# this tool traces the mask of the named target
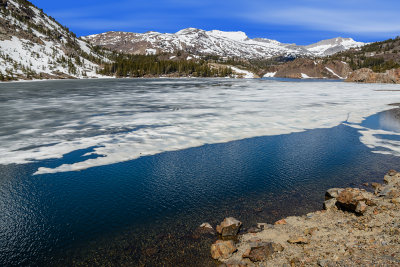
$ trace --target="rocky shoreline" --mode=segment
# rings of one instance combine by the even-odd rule
[[[210,224],[204,223],[197,230],[204,234],[218,234],[218,239],[211,247],[211,257],[218,261],[221,266],[231,267],[252,266],[400,266],[400,173],[392,170],[385,175],[383,184],[371,183],[369,191],[357,188],[334,188],[327,190],[322,210],[310,213],[303,216],[293,216],[282,219],[273,224],[259,223],[242,234],[237,235],[243,223],[231,217],[225,219],[221,224],[216,227],[216,233]]]
[[[369,83],[387,83],[400,84],[400,68],[398,69],[387,70],[385,73],[376,73],[370,69],[368,68],[362,68],[351,73],[345,81],[348,82]]]

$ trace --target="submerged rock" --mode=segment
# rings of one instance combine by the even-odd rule
[[[200,228],[207,229],[212,229],[214,228],[210,225],[212,224],[210,224],[206,222],[207,223],[202,223],[200,226]]]
[[[242,226],[242,222],[232,217],[227,217],[229,218],[225,218],[223,222],[222,221],[220,225],[217,225],[216,229],[219,234],[223,237],[228,237],[237,236],[238,233],[241,226]]]
[[[211,255],[213,259],[226,259],[230,257],[237,249],[233,241],[231,240],[225,241],[221,240],[217,240],[211,247]]]
[[[209,235],[215,235],[216,233],[213,228],[209,223],[203,223],[194,231],[193,236],[194,239],[198,239],[202,236]]]

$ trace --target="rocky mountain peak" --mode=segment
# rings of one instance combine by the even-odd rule
[[[179,35],[191,34],[201,32],[205,32],[205,31],[200,29],[194,28],[188,27],[190,28],[186,28],[179,31],[174,34]]]
[[[336,38],[335,38],[323,40],[313,44],[305,46],[305,48],[311,51],[317,55],[320,56],[325,56],[330,55],[353,48],[361,47],[365,45],[365,43],[355,41],[355,40],[351,38],[346,38],[338,37]]]

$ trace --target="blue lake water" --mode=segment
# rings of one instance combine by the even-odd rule
[[[302,85],[272,81],[178,80],[100,80],[96,81],[67,81],[0,84],[0,148],[0,266],[69,266],[73,265],[160,266],[212,266],[216,264],[209,258],[209,247],[214,238],[194,236],[193,232],[204,221],[215,225],[227,216],[233,216],[244,222],[245,228],[259,222],[271,222],[289,215],[299,215],[321,208],[325,190],[331,187],[360,186],[365,182],[380,181],[386,171],[399,165],[400,161],[395,147],[398,141],[397,112],[385,105],[399,101],[387,92],[375,92],[376,87],[323,82]],[[358,104],[354,107],[337,97],[347,93]],[[312,91],[292,93],[285,89],[288,86]],[[365,90],[359,100],[351,90]],[[280,89],[283,100],[276,98],[272,91]],[[310,102],[309,96],[317,92],[322,96]],[[114,145],[121,146],[121,157]],[[296,113],[310,115],[306,119]],[[319,121],[313,109],[321,116]],[[334,92],[346,88],[346,92]]]

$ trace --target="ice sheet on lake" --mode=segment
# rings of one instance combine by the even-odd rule
[[[206,80],[190,79],[168,80],[138,80],[93,81],[89,82],[77,81],[73,82],[71,88],[65,88],[63,82],[54,83],[52,88],[43,89],[47,83],[35,83],[36,89],[7,89],[3,84],[0,88],[0,164],[25,163],[47,159],[60,158],[73,151],[95,147],[93,154],[102,155],[96,158],[52,168],[41,167],[35,174],[42,174],[78,170],[135,159],[142,156],[199,146],[205,144],[218,143],[258,136],[275,135],[304,131],[308,129],[333,127],[345,121],[355,128],[366,117],[381,111],[392,108],[388,104],[400,101],[400,92],[386,91],[376,91],[384,89],[400,89],[400,85],[359,84],[331,82],[283,82],[260,80]],[[379,152],[400,155],[400,144],[396,141],[388,145],[382,143],[375,130],[360,127],[361,141],[370,147],[377,148],[386,145],[385,149],[375,149]]]

